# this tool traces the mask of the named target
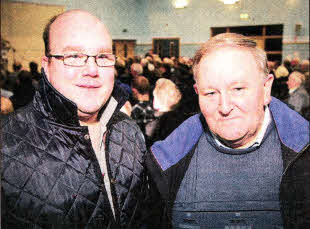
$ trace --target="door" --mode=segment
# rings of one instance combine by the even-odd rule
[[[135,51],[136,40],[113,40],[113,52],[116,56],[126,58],[133,58],[135,54],[134,49]]]
[[[158,54],[161,58],[168,57],[174,57],[178,58],[179,56],[179,45],[180,39],[178,38],[153,38],[153,52],[154,54]]]

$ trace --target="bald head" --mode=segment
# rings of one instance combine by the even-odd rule
[[[88,123],[97,121],[97,115],[99,111],[108,100],[112,92],[114,84],[114,69],[115,57],[112,52],[112,42],[111,37],[107,29],[101,21],[96,17],[87,12],[79,10],[70,10],[51,19],[44,32],[46,54],[42,59],[42,65],[47,79],[56,90],[74,103],[75,103],[78,109],[78,115],[82,123]],[[109,62],[109,66],[99,66],[97,62],[98,58],[102,62]]]
[[[65,32],[70,32],[72,37],[80,38],[75,36],[81,31],[85,31],[86,32],[90,29],[97,30],[103,34],[105,34],[105,39],[107,43],[112,45],[112,40],[110,34],[105,26],[98,18],[86,11],[80,10],[70,10],[58,15],[57,15],[50,19],[44,30],[43,37],[44,42],[45,46],[45,55],[47,56],[50,52],[53,46],[57,45],[57,38],[56,40],[56,44],[53,42],[56,37],[63,36]]]

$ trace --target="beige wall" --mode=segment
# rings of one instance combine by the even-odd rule
[[[43,28],[51,17],[60,13],[64,12],[65,7],[57,5],[46,5],[31,3],[1,1],[1,38],[7,40],[16,51],[10,50],[7,55],[8,59],[8,65],[10,72],[12,69],[11,67],[14,60],[21,62],[24,69],[28,69],[29,62],[34,61],[38,63],[41,67],[41,58],[44,53],[44,44],[42,38]]]

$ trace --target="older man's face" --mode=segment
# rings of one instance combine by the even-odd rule
[[[98,67],[93,57],[89,58],[85,66],[80,67],[66,66],[61,59],[50,58],[50,63],[46,57],[41,61],[48,79],[53,86],[63,95],[77,105],[79,117],[90,115],[96,116],[101,107],[105,104],[112,92],[114,83],[114,67]],[[58,18],[52,25],[50,32],[50,54],[55,55],[72,54],[81,53],[89,55],[96,55],[100,53],[112,53],[112,42],[109,33],[101,22],[96,18],[84,12],[75,12]]]
[[[300,86],[301,82],[301,81],[296,74],[298,73],[294,72],[290,74],[288,78],[287,84],[289,89],[299,88],[298,87]]]
[[[225,143],[231,147],[235,148],[246,147],[254,140],[262,123],[264,115],[264,105],[266,105],[271,101],[270,92],[273,79],[270,75],[266,79],[261,70],[259,70],[253,55],[248,51],[242,48],[223,47],[217,49],[202,59],[199,68],[199,73],[197,79],[196,90],[199,96],[199,102],[201,110],[211,131]]]

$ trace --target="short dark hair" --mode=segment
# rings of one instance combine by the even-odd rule
[[[31,71],[36,71],[38,67],[38,64],[37,63],[32,61],[32,62],[29,63],[29,67]]]
[[[146,77],[142,76],[136,76],[138,77],[134,77],[132,81],[132,85],[131,83],[132,88],[138,89],[136,90],[141,94],[148,94],[150,90],[150,85],[149,81]]]
[[[49,55],[50,54],[49,39],[50,37],[49,36],[50,28],[52,24],[61,14],[60,14],[53,16],[48,22],[45,27],[43,33],[43,38],[45,49],[45,56]]]
[[[13,70],[16,72],[21,70],[22,66],[23,65],[19,62],[14,62],[13,65]]]

